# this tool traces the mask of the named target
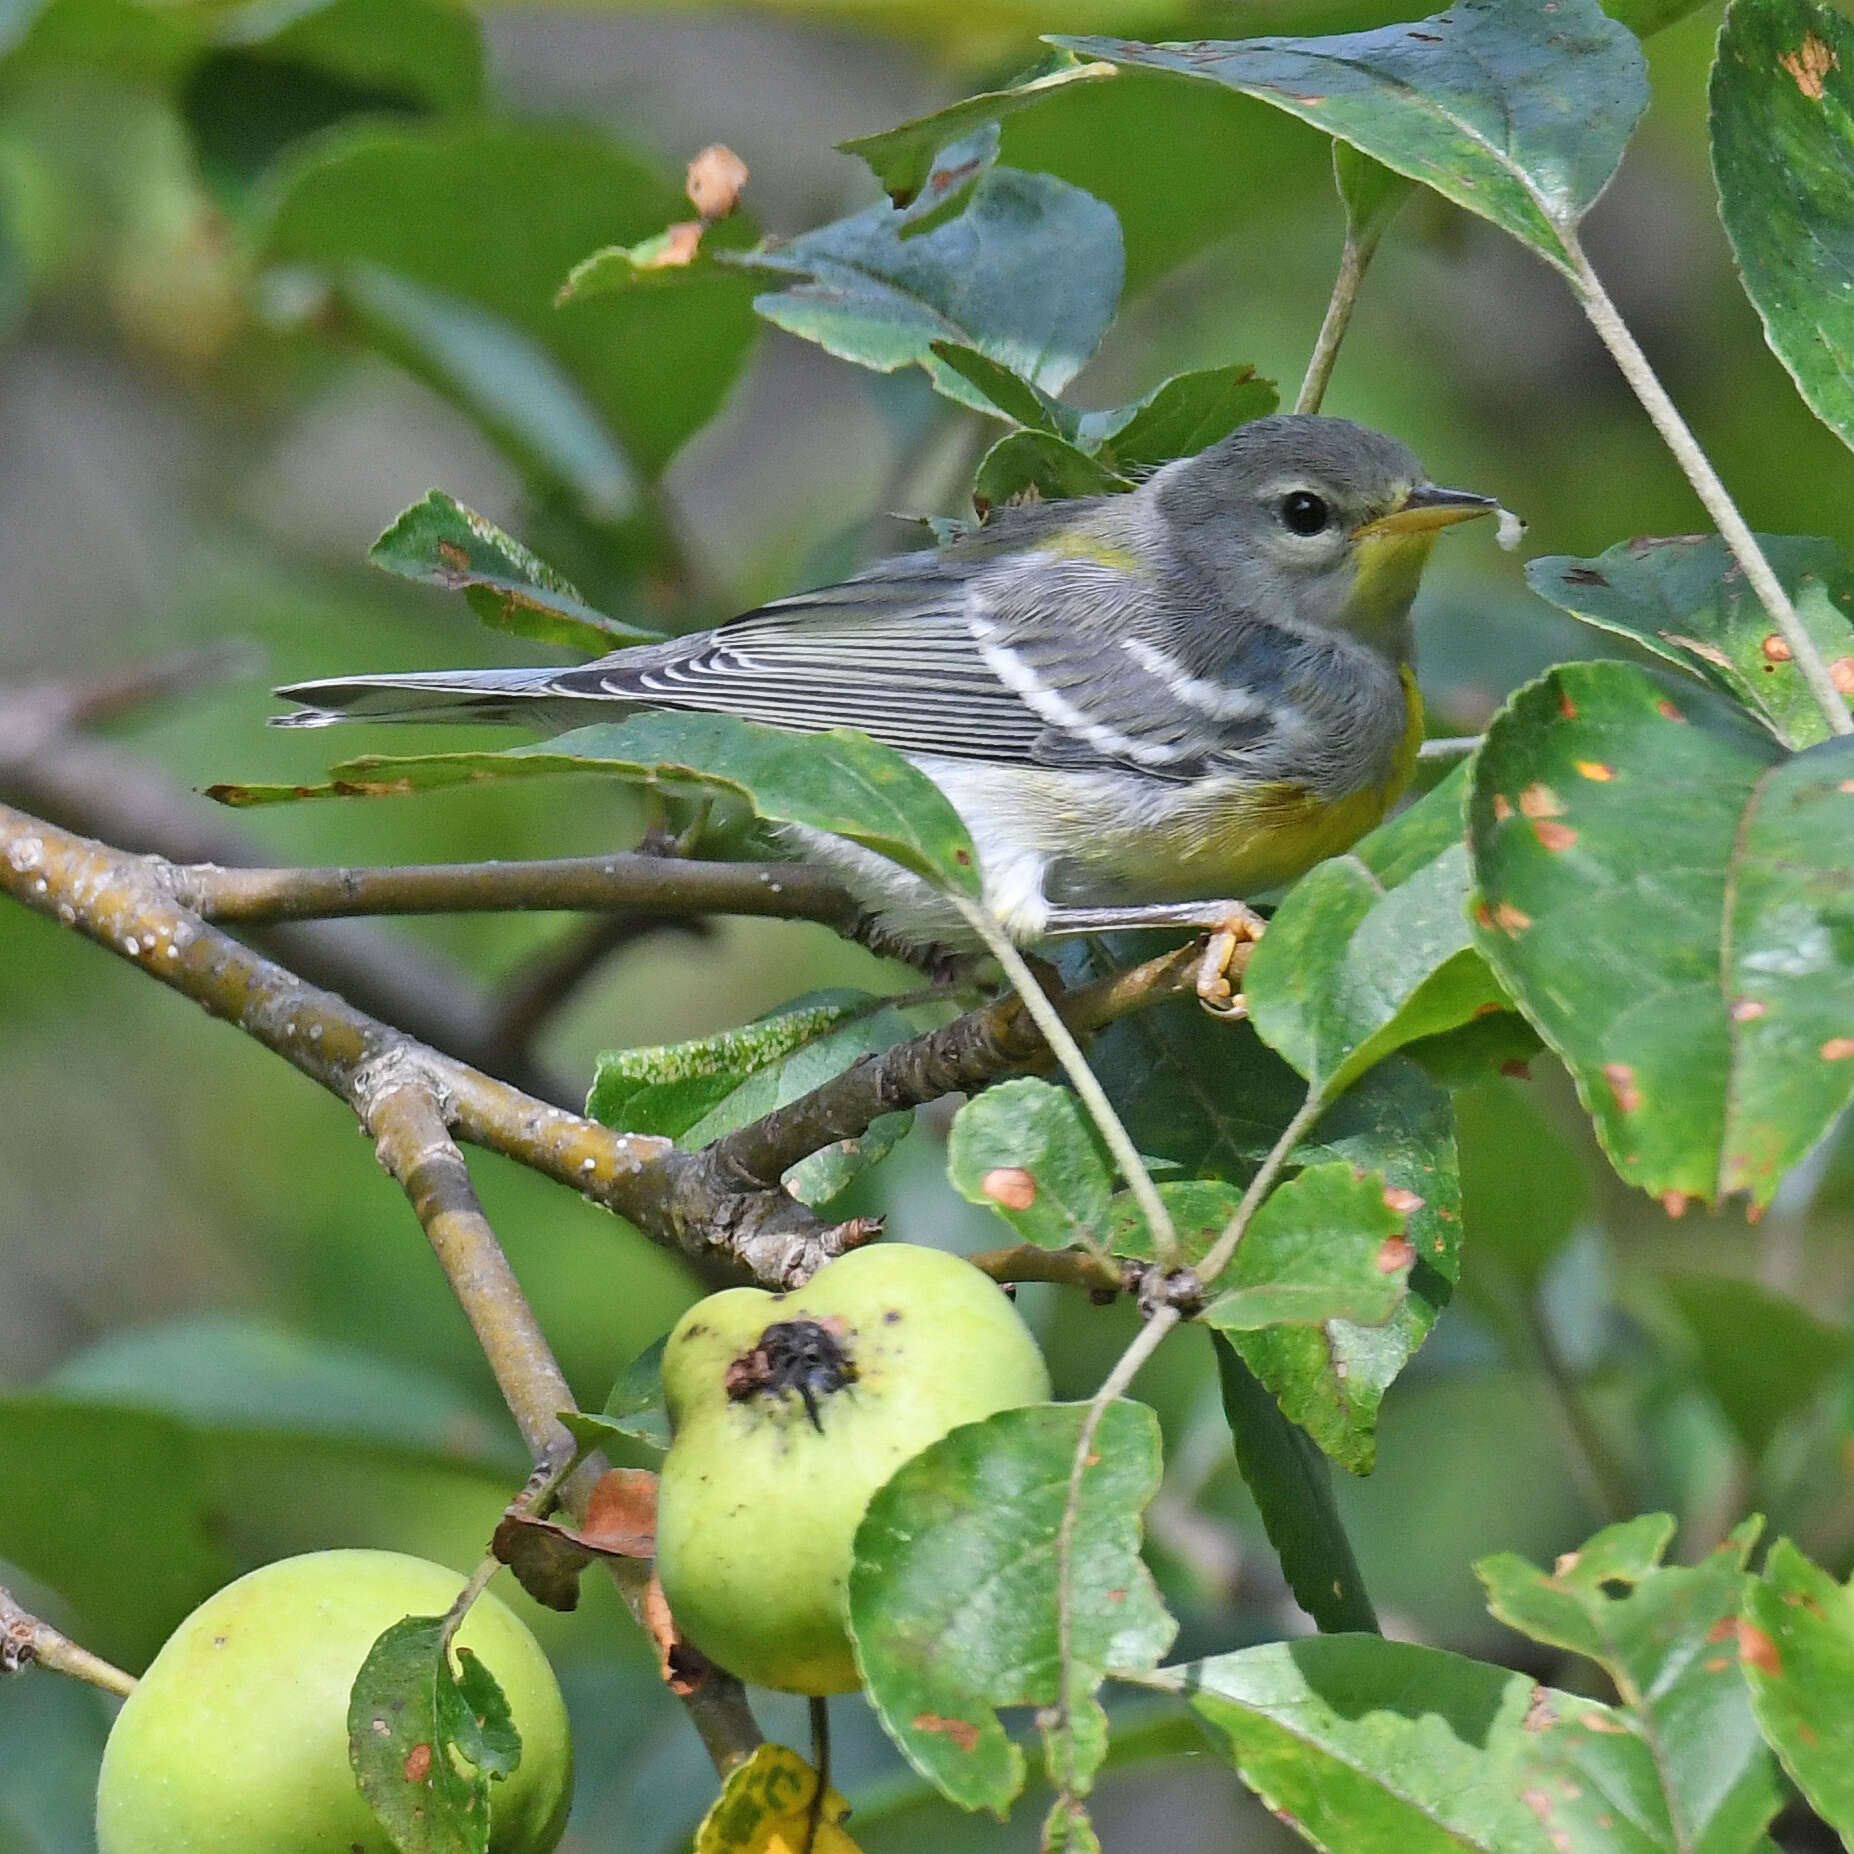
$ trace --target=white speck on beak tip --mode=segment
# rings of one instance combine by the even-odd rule
[[[1519,546],[1528,524],[1511,510],[1501,506],[1497,512],[1497,544],[1504,551],[1512,552]]]

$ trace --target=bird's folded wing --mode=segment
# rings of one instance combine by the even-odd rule
[[[1133,767],[1158,777],[1193,778],[1213,759],[1248,745],[1275,725],[1278,706],[1265,694],[1186,675],[1160,642],[1177,626],[1155,608],[1156,589],[1097,561],[1039,558],[1036,551],[978,561],[964,571],[956,555],[914,556],[840,585],[774,602],[706,632],[555,674],[549,688],[560,695],[729,713],[796,730],[856,727],[903,752],[1077,769]]]

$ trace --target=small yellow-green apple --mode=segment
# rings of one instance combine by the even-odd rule
[[[673,1438],[662,1468],[658,1508],[658,1572],[677,1624],[703,1654],[755,1684],[814,1696],[850,1690],[859,1683],[844,1612],[854,1535],[872,1496],[904,1462],[957,1426],[1050,1396],[1048,1372],[1035,1342],[1001,1289],[960,1257],[925,1247],[885,1242],[842,1255],[790,1294],[736,1288],[708,1297],[686,1312],[667,1340],[661,1371]]]
[[[98,1790],[97,1835],[100,1854],[392,1854],[392,1845],[356,1784],[347,1749],[349,1690],[375,1638],[405,1615],[442,1615],[463,1588],[463,1575],[426,1560],[378,1550],[331,1550],[273,1562],[228,1585],[196,1609],[165,1643],[117,1717],[105,1749]],[[510,1778],[490,1783],[490,1848],[497,1854],[547,1854],[563,1835],[572,1788],[572,1760],[565,1706],[547,1659],[525,1624],[496,1597],[478,1597],[457,1635],[500,1683],[521,1740],[521,1760]]]

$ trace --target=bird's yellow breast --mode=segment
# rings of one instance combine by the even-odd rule
[[[1423,711],[1413,674],[1406,665],[1402,671],[1407,725],[1386,775],[1380,781],[1334,798],[1291,781],[1260,783],[1228,777],[1201,780],[1180,789],[1167,805],[1140,818],[1100,816],[1084,822],[1091,833],[1085,867],[1117,890],[1152,900],[1212,897],[1242,898],[1287,883],[1321,860],[1343,851],[1381,821],[1409,781],[1423,736]]]

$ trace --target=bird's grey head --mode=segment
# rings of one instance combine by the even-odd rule
[[[1492,500],[1434,488],[1408,445],[1345,419],[1286,413],[1252,421],[1194,457],[1169,465],[1148,486],[1180,552],[1230,605],[1265,608],[1276,619],[1325,630],[1343,627],[1387,645],[1406,622],[1409,603],[1436,527],[1495,507]]]

